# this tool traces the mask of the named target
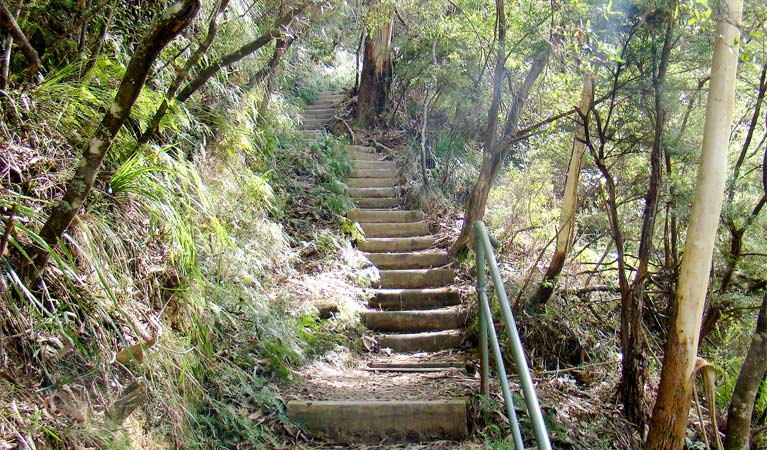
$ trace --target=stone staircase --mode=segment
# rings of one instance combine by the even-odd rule
[[[315,140],[321,137],[325,132],[324,127],[332,121],[339,104],[346,96],[341,93],[321,93],[316,101],[307,107],[304,113],[301,126],[307,139],[311,140]]]
[[[348,212],[348,218],[359,223],[365,234],[365,239],[358,243],[358,247],[379,270],[380,277],[375,283],[368,309],[362,313],[363,321],[382,348],[389,348],[397,352],[432,352],[460,346],[463,340],[463,330],[466,320],[466,313],[460,306],[461,301],[458,290],[452,286],[456,274],[448,265],[451,259],[443,249],[433,249],[435,239],[421,211],[399,209],[400,201],[398,195],[399,173],[394,161],[387,161],[371,147],[347,146],[347,152],[354,165],[352,176],[348,181],[351,196],[358,209]]]
[[[456,272],[449,267],[451,260],[444,249],[434,249],[435,239],[423,212],[403,209],[399,196],[400,174],[395,162],[389,161],[372,147],[349,145],[346,150],[355,167],[347,185],[357,208],[347,213],[348,218],[359,223],[366,237],[357,246],[379,270],[380,278],[374,283],[367,309],[360,314],[369,334],[381,349],[389,349],[362,370],[373,371],[371,377],[403,377],[403,384],[416,387],[417,394],[381,395],[376,391],[361,389],[358,396],[346,391],[343,399],[296,399],[288,402],[288,415],[304,423],[310,433],[338,442],[388,442],[409,441],[422,442],[440,439],[462,440],[468,436],[465,383],[455,390],[433,388],[434,377],[474,379],[455,374],[464,370],[461,353],[455,350],[463,344],[466,315],[457,289],[453,285]],[[307,109],[307,133],[314,132],[332,117],[332,101],[340,101],[335,94],[326,94]],[[384,378],[382,383],[398,384],[398,378]],[[378,380],[370,377],[367,383],[376,384]],[[425,388],[418,391],[419,382]]]

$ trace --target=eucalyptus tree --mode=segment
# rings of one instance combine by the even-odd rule
[[[377,124],[385,109],[390,91],[392,76],[391,46],[392,42],[394,21],[393,13],[387,4],[373,2],[368,13],[364,42],[364,57],[360,76],[356,116],[360,125],[366,127]]]
[[[661,379],[645,448],[649,450],[681,449],[684,445],[692,388],[691,384],[698,345],[698,337],[707,289],[715,239],[721,211],[725,185],[725,171],[734,100],[734,94],[740,36],[742,5],[741,0],[721,0],[719,4],[710,82],[700,162],[682,266],[670,323],[671,327],[665,347]]]
[[[562,199],[562,203],[556,236],[555,249],[550,263],[537,290],[530,301],[535,308],[545,304],[552,295],[557,280],[564,266],[565,260],[574,234],[578,201],[577,190],[586,147],[585,143],[589,118],[594,100],[594,73],[589,73],[584,78],[580,103],[576,110],[577,116],[571,151]]]

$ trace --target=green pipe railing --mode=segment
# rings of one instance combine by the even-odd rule
[[[477,292],[480,305],[480,340],[479,344],[481,384],[480,393],[485,396],[489,395],[489,349],[492,348],[497,373],[501,387],[511,428],[515,449],[521,450],[525,448],[509,385],[503,357],[494,324],[488,294],[485,267],[488,266],[493,283],[495,296],[499,304],[502,318],[510,341],[513,360],[520,379],[523,396],[539,450],[552,450],[542,413],[521,342],[497,264],[490,237],[483,222],[476,220],[473,224],[476,241]]]

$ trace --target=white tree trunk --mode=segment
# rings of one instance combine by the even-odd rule
[[[711,73],[710,90],[708,96],[700,163],[678,286],[671,321],[671,329],[665,349],[664,361],[658,395],[654,409],[646,449],[669,450],[682,449],[689,411],[691,382],[697,349],[699,332],[708,285],[713,249],[721,211],[726,177],[729,137],[731,128],[740,35],[742,0],[720,0]]]

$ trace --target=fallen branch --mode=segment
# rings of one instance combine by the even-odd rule
[[[347,121],[340,117],[336,117],[336,119],[342,123],[345,127],[350,136],[352,146],[353,145],[357,145],[356,142],[356,137],[350,125]]]

